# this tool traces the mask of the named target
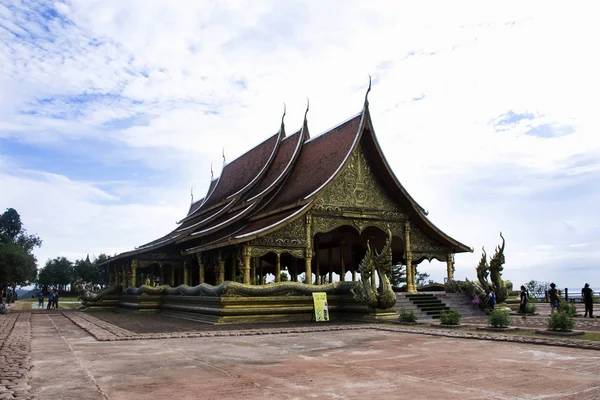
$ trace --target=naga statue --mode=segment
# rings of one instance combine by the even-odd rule
[[[505,245],[505,239],[500,231],[500,236],[502,240],[502,244],[497,247],[494,254],[491,258],[489,264],[487,263],[485,249],[483,249],[483,254],[478,266],[476,268],[478,279],[483,289],[491,288],[495,293],[498,303],[504,302],[508,296],[508,291],[501,275],[505,261],[504,253]],[[487,280],[489,274],[492,283]]]
[[[384,247],[380,254],[372,249],[367,241],[367,251],[358,267],[361,279],[352,291],[355,300],[367,305],[370,309],[387,309],[393,307],[396,302],[396,296],[392,288],[389,278],[392,268],[392,264],[391,231]],[[379,278],[379,287],[375,289],[374,281],[375,277],[374,274],[376,270]]]
[[[93,284],[89,282],[86,282],[80,279],[79,279],[73,283],[73,287],[75,288],[78,293],[78,300],[81,300],[84,306],[91,301],[99,301],[107,295],[113,294],[117,293],[117,288],[112,286],[108,286],[96,292],[93,291]]]

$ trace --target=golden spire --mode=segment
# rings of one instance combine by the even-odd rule
[[[365,102],[364,104],[365,108],[368,107],[369,104],[368,99],[368,95],[371,90],[371,75],[369,75],[369,83],[367,91],[365,95]]]
[[[285,135],[284,119],[286,115],[286,105],[284,102],[284,107],[283,114],[281,120],[280,133],[280,137],[281,139],[285,138],[286,134]]]

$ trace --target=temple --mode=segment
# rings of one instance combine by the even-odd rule
[[[376,138],[370,113],[367,92],[363,108],[358,114],[317,136],[311,138],[307,120],[308,106],[300,130],[291,134],[286,133],[282,117],[280,130],[238,158],[224,165],[219,177],[212,178],[204,199],[193,202],[178,227],[164,236],[128,252],[117,255],[109,260],[109,284],[117,286],[137,286],[150,283],[170,286],[207,284],[218,285],[226,281],[235,281],[250,285],[265,285],[268,274],[274,275],[275,282],[279,282],[282,269],[288,271],[292,281],[322,285],[335,281],[357,281],[357,265],[370,247],[381,250],[391,235],[392,262],[407,265],[407,292],[415,292],[415,266],[423,261],[435,259],[447,263],[447,279],[453,280],[453,254],[464,252],[473,252],[471,248],[445,234],[428,219],[427,213],[410,195],[393,173]]]

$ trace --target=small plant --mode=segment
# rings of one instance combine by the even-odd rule
[[[548,329],[558,331],[571,331],[574,325],[573,317],[568,313],[564,311],[555,312],[550,315],[548,322]]]
[[[417,320],[417,316],[413,310],[405,310],[403,308],[399,314],[399,321],[404,322],[416,322]]]
[[[462,317],[458,310],[452,309],[442,311],[440,319],[441,324],[448,325],[459,325],[461,317]]]
[[[525,306],[525,313],[528,314],[535,314],[536,312],[536,306],[535,302],[528,302]]]
[[[503,328],[508,327],[510,322],[509,317],[509,313],[506,311],[497,309],[493,311],[488,315],[488,321],[491,326],[495,328]]]
[[[575,316],[576,312],[576,308],[575,304],[571,303],[564,299],[560,299],[560,312],[565,312],[569,314],[570,317]]]

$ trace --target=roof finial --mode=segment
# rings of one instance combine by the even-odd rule
[[[309,104],[310,106],[309,99],[307,96],[307,105],[304,118],[306,122],[307,116],[307,114],[309,110]]]
[[[227,163],[226,162],[225,151],[223,146],[222,154],[223,160],[223,164]]]
[[[213,165],[213,164],[211,161],[211,180],[215,179],[214,178]]]
[[[190,193],[191,195],[191,203],[195,202],[194,201],[193,192],[193,186],[192,184]]]
[[[284,125],[284,119],[286,115],[286,103],[283,103],[284,107],[283,114],[281,120],[281,126],[283,129]]]
[[[371,90],[371,76],[369,73],[369,85],[367,91],[365,95],[365,107],[368,107],[369,104],[368,99],[368,95]]]

